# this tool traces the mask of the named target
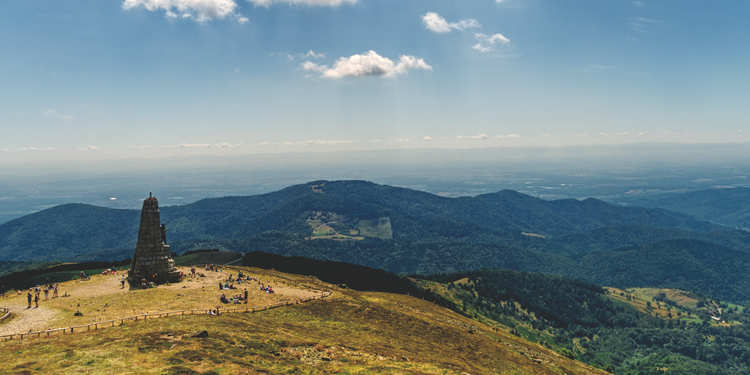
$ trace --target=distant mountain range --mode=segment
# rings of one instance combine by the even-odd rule
[[[424,192],[361,181],[317,181],[262,195],[207,199],[183,206],[162,207],[162,220],[168,227],[168,238],[174,250],[181,252],[197,248],[220,247],[243,251],[259,250],[285,255],[295,255],[356,263],[400,273],[422,273],[457,272],[486,268],[503,268],[560,274],[616,286],[662,285],[715,293],[723,299],[750,300],[750,289],[741,290],[749,276],[744,272],[731,279],[719,277],[728,272],[735,272],[750,259],[750,234],[660,208],[623,207],[594,199],[547,201],[509,190],[473,197],[447,198]],[[135,245],[139,212],[135,210],[116,210],[80,204],[70,204],[52,208],[0,225],[0,260],[35,261],[126,258],[130,256]],[[680,272],[689,273],[700,280],[693,280]]]
[[[697,218],[737,228],[750,229],[750,187],[737,187],[735,188],[721,188],[679,193],[672,193],[643,197],[626,198],[622,201],[630,204],[647,207],[659,207],[691,215]]]

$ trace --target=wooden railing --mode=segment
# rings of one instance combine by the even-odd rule
[[[8,308],[0,307],[0,322],[1,322],[10,317],[11,314]]]
[[[324,299],[331,295],[332,291],[326,291],[320,295],[312,297],[262,306],[251,307],[247,306],[239,308],[199,309],[181,310],[165,312],[160,312],[140,314],[132,316],[97,322],[82,325],[21,333],[5,335],[0,335],[0,341],[11,341],[15,339],[21,340],[25,339],[58,336],[70,334],[94,331],[104,328],[122,326],[127,322],[136,322],[159,318],[192,315],[202,315],[219,316],[228,313],[252,313],[270,310],[281,307],[294,305]],[[6,315],[11,314],[8,311]]]

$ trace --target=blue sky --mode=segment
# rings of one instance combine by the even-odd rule
[[[750,141],[748,94],[750,57],[750,1],[685,1],[384,0],[5,0],[0,7],[0,160],[20,163],[29,160],[76,160],[156,156],[417,148],[470,148],[670,142],[689,143]]]

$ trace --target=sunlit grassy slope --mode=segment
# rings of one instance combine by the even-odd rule
[[[19,374],[39,373],[224,374],[270,374],[283,373],[306,374],[346,373],[427,374],[591,374],[604,373],[498,329],[477,322],[425,301],[403,295],[357,291],[339,288],[308,277],[250,268],[251,273],[266,279],[297,286],[304,290],[331,290],[335,293],[326,300],[250,314],[226,314],[220,317],[192,316],[157,319],[99,331],[55,338],[46,338],[0,344],[0,373]],[[195,339],[192,335],[204,329],[209,337]],[[186,293],[196,289],[184,289]]]

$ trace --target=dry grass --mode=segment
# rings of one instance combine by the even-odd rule
[[[138,290],[121,289],[119,280],[125,272],[119,272],[115,275],[95,275],[89,280],[76,280],[60,284],[59,294],[69,293],[70,297],[50,298],[47,302],[42,298],[39,309],[26,309],[26,294],[17,295],[3,301],[4,305],[9,307],[14,315],[14,319],[0,327],[0,334],[18,333],[86,324],[98,321],[105,321],[145,313],[197,309],[208,310],[220,305],[219,298],[222,293],[228,296],[242,293],[244,288],[248,288],[249,298],[248,306],[263,306],[315,296],[317,292],[306,287],[301,283],[294,284],[260,269],[249,269],[245,271],[255,276],[266,285],[271,285],[275,291],[274,295],[259,291],[259,284],[255,282],[238,285],[236,290],[219,290],[219,282],[226,279],[231,272],[236,276],[237,270],[228,269],[223,272],[208,272],[200,270],[206,277],[189,278],[182,282],[152,289]],[[73,316],[78,309],[84,316]],[[187,273],[190,268],[181,268]]]
[[[614,300],[626,303],[634,307],[641,312],[655,316],[664,319],[698,321],[701,319],[691,310],[695,310],[698,300],[690,296],[689,293],[681,290],[673,289],[645,288],[630,288],[625,290],[611,287],[605,287],[608,292],[608,297]],[[668,299],[674,301],[684,309],[678,313],[678,309],[672,308],[665,303],[657,301],[655,298],[660,293],[665,293]]]
[[[279,284],[301,286],[298,290],[332,289],[335,293],[327,300],[251,314],[229,314],[218,317],[190,316],[159,319],[100,331],[56,338],[45,338],[0,344],[0,373],[175,374],[363,374],[367,373],[398,374],[603,374],[603,372],[563,357],[549,350],[427,302],[407,296],[384,293],[362,293],[325,284],[313,278],[263,271],[262,276]],[[195,338],[190,336],[201,330],[207,330],[208,338]],[[175,291],[202,293],[202,288],[177,289]],[[127,293],[106,295],[122,299]]]

